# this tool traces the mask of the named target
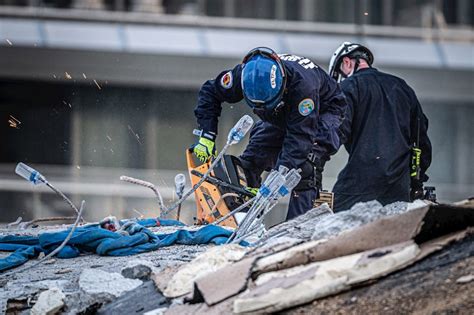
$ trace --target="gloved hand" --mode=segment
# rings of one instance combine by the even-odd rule
[[[299,184],[295,187],[294,191],[302,191],[315,188],[319,191],[322,187],[322,176],[323,168],[320,164],[319,161],[315,162],[310,162],[312,161],[306,160],[300,168],[301,170],[301,176],[302,178]]]
[[[423,183],[421,180],[412,178],[411,180],[410,199],[412,202],[418,199],[422,199],[424,191],[423,190]]]
[[[246,190],[251,193],[255,196],[256,196],[259,190],[259,188],[249,187],[245,187],[245,191]]]
[[[192,151],[200,161],[204,163],[204,162],[208,161],[211,157],[212,156],[216,156],[215,141],[214,143],[215,137],[215,136],[211,134],[203,132],[197,143],[194,144],[191,148]]]

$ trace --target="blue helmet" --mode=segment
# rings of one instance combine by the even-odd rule
[[[286,80],[285,68],[277,54],[269,48],[263,47],[259,47],[252,50],[247,54],[242,63],[242,68],[241,83],[244,99],[251,108],[264,108],[268,110],[274,110],[281,102],[285,88]]]

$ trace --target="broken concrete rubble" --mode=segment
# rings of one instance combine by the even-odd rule
[[[216,272],[198,278],[195,282],[194,295],[203,298],[207,305],[213,305],[220,302],[241,292],[246,289],[248,280],[251,275],[252,268],[256,259],[255,257],[249,257],[228,266],[222,268],[218,270],[220,274],[219,278],[215,278]],[[219,283],[224,283],[227,285],[223,286],[219,285]]]
[[[474,286],[467,284],[459,284],[454,281],[465,274],[474,274],[474,233],[462,239],[404,269],[362,286],[354,287],[347,291],[281,312],[285,315],[318,314],[470,314],[473,307]]]
[[[110,295],[117,297],[128,291],[135,289],[142,284],[142,281],[134,279],[128,279],[117,273],[110,273],[95,269],[85,269],[81,274],[79,280],[79,288],[89,295]]]
[[[334,214],[327,204],[324,204],[319,207],[313,209],[300,216],[295,218],[291,220],[270,228],[264,237],[262,241],[267,242],[272,239],[279,238],[283,236],[288,236],[292,238],[305,240],[310,239],[314,232],[314,223],[329,215]]]
[[[339,212],[333,215],[324,216],[321,220],[317,220],[313,226],[313,233],[311,237],[314,240],[332,237],[339,234],[344,231],[350,230],[384,217],[397,215],[408,211],[408,203],[404,202],[397,202],[384,206],[383,206],[377,201],[370,201],[365,203],[357,203],[348,211]]]
[[[64,312],[68,314],[75,314],[87,311],[94,312],[107,300],[91,297],[80,290],[78,280],[83,269],[90,268],[117,273],[127,266],[129,262],[137,259],[150,262],[158,272],[165,270],[175,270],[179,266],[187,263],[212,245],[176,245],[168,247],[163,247],[158,250],[131,256],[106,257],[95,255],[84,255],[71,259],[53,259],[50,264],[43,264],[26,271],[16,271],[15,269],[0,276],[5,281],[4,285],[0,285],[0,313],[5,312],[7,308],[7,301],[24,300],[34,300],[41,290],[46,290],[52,287],[59,287],[66,295]],[[13,232],[17,235],[30,235],[35,236],[39,233],[63,230],[65,226],[60,225],[56,226],[44,226],[39,229],[31,228],[23,230],[10,230],[0,228],[0,235],[9,235]],[[149,228],[155,233],[174,233],[178,227],[168,226]],[[57,275],[56,271],[68,269],[73,271]],[[193,230],[197,228],[192,226],[190,227],[179,227],[179,229]],[[0,257],[5,257],[10,253],[0,252]],[[25,304],[26,309],[31,308],[32,304]],[[31,265],[34,261],[26,262],[25,266]]]
[[[103,315],[128,314],[139,314],[160,308],[167,307],[169,304],[165,297],[157,291],[153,281],[147,281],[138,287],[124,294],[110,303],[103,306],[99,309],[97,313]]]
[[[246,254],[246,249],[241,246],[232,244],[212,248],[197,257],[190,263],[180,269],[172,278],[163,292],[165,296],[170,298],[182,296],[191,293],[194,281],[200,277],[215,271],[241,259]]]
[[[127,309],[127,313],[145,312],[161,314],[168,307],[166,314],[180,313],[217,314],[251,310],[265,312],[285,309],[314,301],[316,295],[325,302],[324,293],[351,290],[365,283],[368,276],[374,280],[386,273],[398,274],[396,270],[429,255],[464,239],[472,223],[470,215],[462,215],[462,220],[455,219],[458,206],[441,208],[431,207],[427,210],[411,210],[399,204],[383,207],[374,202],[365,203],[367,214],[363,210],[364,204],[358,204],[353,213],[317,214],[318,209],[308,215],[314,219],[298,223],[289,221],[286,226],[292,233],[276,233],[269,229],[266,239],[256,248],[217,246],[173,246],[135,256],[115,257],[104,257],[93,255],[84,255],[71,259],[57,259],[51,264],[38,266],[25,273],[21,272],[6,276],[7,282],[0,286],[0,304],[10,299],[22,297],[34,302],[24,307],[31,307],[41,291],[59,285],[66,297],[62,311],[72,315],[80,312],[111,314]],[[117,274],[126,281],[139,281],[121,277],[124,275],[146,279],[147,273],[157,286],[148,281],[117,297],[111,294],[90,294],[80,288],[81,269]],[[468,276],[474,274],[472,269],[466,268],[450,279],[453,285],[472,292]],[[193,300],[199,303],[191,304],[182,298],[194,289],[201,295]],[[159,291],[167,289],[179,294],[167,301]],[[359,296],[351,295],[346,299],[351,306],[362,300]],[[419,229],[417,221],[422,212],[426,218]],[[412,243],[402,246],[404,238],[399,235],[405,235]],[[276,306],[267,306],[267,298],[274,300]],[[358,260],[346,260],[342,258],[360,255]],[[391,250],[381,247],[394,245],[402,247]],[[320,286],[318,292],[312,284],[312,280]],[[427,273],[434,272],[429,268],[418,272]],[[153,300],[167,302],[163,303],[147,304]],[[308,287],[296,288],[304,282]],[[461,226],[457,225],[459,221],[467,222]],[[339,260],[341,264],[335,265],[333,260]],[[309,240],[318,233],[315,241]],[[151,298],[139,300],[145,295]],[[346,293],[335,293],[337,297]],[[324,274],[325,265],[329,266]],[[404,228],[394,229],[398,225]],[[303,297],[302,292],[309,293]]]
[[[234,313],[259,312],[273,312],[309,302],[315,299],[339,292],[354,284],[378,277],[404,265],[411,260],[415,258],[419,251],[418,246],[412,242],[381,249],[376,251],[371,251],[340,257],[322,262],[314,263],[302,267],[298,266],[279,272],[265,273],[255,280],[257,287],[245,293],[234,302]],[[382,255],[376,255],[379,251]]]
[[[418,236],[426,234],[425,230],[432,230],[433,236],[431,237],[436,237],[435,232],[431,227],[432,223],[430,225],[424,224],[424,219],[430,217],[430,206],[426,206],[401,214],[397,216],[385,217],[357,228],[352,229],[328,240],[322,239],[301,244],[275,254],[263,258],[257,262],[256,268],[256,272],[260,273],[287,268],[316,261],[320,261],[386,246],[408,241]],[[463,226],[464,215],[462,211],[456,213],[444,208],[440,210],[431,210],[432,211],[438,211],[437,216],[443,216],[449,213],[452,215],[451,221],[456,221],[459,227]],[[438,224],[438,229],[448,224],[442,220]]]
[[[465,284],[463,283],[468,283],[474,280],[474,275],[470,274],[470,275],[463,276],[457,279],[456,282],[456,283]]]
[[[64,300],[66,296],[64,294],[59,288],[52,288],[48,290],[40,293],[37,301],[31,310],[31,315],[52,315],[57,313],[64,305]]]
[[[155,269],[156,269],[151,262],[143,260],[133,260],[129,262],[128,262],[126,267],[122,269],[121,274],[126,278],[143,280],[148,280]]]
[[[399,203],[385,207],[374,202],[367,204],[376,220],[362,212],[359,207],[353,214],[338,214],[321,218],[315,222],[315,230],[323,220],[330,220],[333,225],[321,234],[327,236],[328,240],[321,239],[287,248],[281,245],[281,252],[273,253],[266,251],[249,251],[248,257],[256,258],[257,262],[253,269],[254,282],[249,275],[248,291],[239,294],[242,289],[240,285],[233,289],[224,281],[219,290],[219,281],[211,279],[226,279],[218,271],[196,280],[195,285],[205,303],[196,305],[193,312],[208,314],[233,299],[233,312],[239,313],[254,312],[272,312],[298,305],[344,290],[403,268],[470,235],[474,221],[474,212],[470,209],[464,209],[447,206],[426,206],[420,209],[408,210],[407,204]],[[225,267],[226,273],[232,274],[232,268],[239,269],[239,262]],[[348,221],[350,217],[355,218],[355,223]],[[186,307],[182,306],[179,310],[186,311]],[[169,313],[175,313],[172,306]],[[246,283],[243,278],[239,283]],[[354,229],[349,226],[360,226]],[[236,298],[231,297],[238,293]]]

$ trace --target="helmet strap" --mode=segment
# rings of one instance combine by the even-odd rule
[[[344,72],[340,70],[339,73],[339,74],[342,78],[346,79],[351,76],[358,71],[358,69],[360,65],[360,59],[362,59],[358,56],[354,58],[352,58],[356,60],[354,67],[350,73],[349,74],[345,74]]]
[[[351,74],[351,75],[357,72],[358,69],[360,65],[360,57],[356,57],[355,60],[356,58],[356,62],[353,70]]]

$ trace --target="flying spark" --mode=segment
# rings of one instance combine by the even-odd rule
[[[133,208],[132,210],[137,213],[140,217],[140,218],[144,218],[144,217],[143,213],[139,212],[137,209]]]
[[[10,127],[14,128],[19,129],[19,124],[20,126],[21,122],[13,116],[11,115],[9,115],[10,119],[8,121]]]
[[[11,41],[8,39],[6,39],[6,41],[11,47],[13,45]]]
[[[72,79],[72,76],[67,72],[65,72],[65,78],[68,79]]]
[[[106,135],[106,138],[110,141],[112,141],[112,138],[108,135]]]
[[[87,79],[86,75],[84,74],[86,73],[82,73],[84,79]]]
[[[140,145],[142,144],[140,140],[140,138],[138,134],[134,132],[130,125],[128,125],[128,128],[129,130],[132,134],[133,135],[135,136],[137,140]]]
[[[101,89],[101,87],[95,79],[93,80],[96,85],[100,91]]]
[[[368,16],[368,12],[364,12],[364,15],[367,16]]]

